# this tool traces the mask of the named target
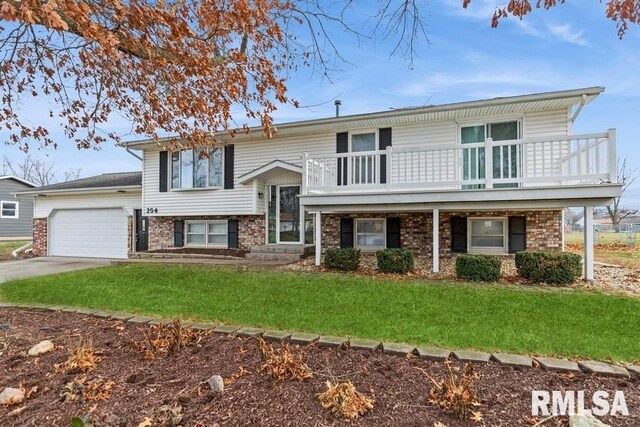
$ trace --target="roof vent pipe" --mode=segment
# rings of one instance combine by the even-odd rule
[[[340,117],[340,105],[342,104],[341,100],[335,100],[334,105],[335,103],[335,115],[336,117]]]

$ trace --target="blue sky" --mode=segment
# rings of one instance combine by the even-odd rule
[[[410,69],[403,57],[389,57],[390,41],[356,40],[337,29],[333,35],[343,55],[349,62],[333,73],[331,81],[304,70],[290,77],[289,93],[303,105],[314,106],[296,109],[285,105],[274,115],[277,122],[327,117],[334,114],[333,98],[342,99],[341,114],[354,114],[408,106],[443,103],[599,85],[606,86],[606,92],[584,109],[574,127],[574,133],[601,132],[613,127],[618,128],[618,153],[636,167],[640,166],[636,125],[640,114],[640,29],[632,26],[623,40],[618,40],[616,25],[604,17],[605,5],[596,0],[573,0],[550,11],[536,10],[523,21],[511,18],[503,21],[498,29],[490,29],[490,20],[496,4],[496,0],[473,0],[468,10],[461,9],[462,0],[431,0],[426,3],[426,16],[429,45],[423,44],[418,48],[418,56]],[[32,150],[32,154],[52,160],[61,172],[68,168],[80,168],[82,177],[107,172],[140,169],[139,162],[121,149],[106,145],[100,150],[79,151],[52,126],[52,134],[59,136],[59,149]],[[640,207],[640,181],[625,196],[625,205]],[[46,114],[48,106],[30,102],[24,109],[38,118]],[[122,119],[115,116],[109,128],[128,135],[130,126]],[[2,154],[18,160],[23,154],[15,147],[1,146]]]

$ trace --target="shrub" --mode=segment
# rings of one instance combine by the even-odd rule
[[[383,272],[388,273],[401,273],[403,274],[412,271],[414,268],[414,260],[413,253],[406,249],[384,249],[376,252],[377,264],[378,268]]]
[[[335,248],[327,250],[324,259],[326,267],[333,269],[348,271],[352,271],[357,269],[360,263],[360,250],[353,248]]]
[[[474,281],[479,281],[494,282],[499,280],[501,269],[501,260],[497,256],[477,255],[461,255],[456,258],[456,273],[458,278]]]
[[[571,253],[547,251],[527,251],[515,253],[515,263],[519,274],[523,277],[537,283],[546,283],[552,285],[564,285],[572,283],[580,277],[582,272],[582,260],[580,255]]]

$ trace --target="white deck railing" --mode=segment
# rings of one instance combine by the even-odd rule
[[[602,133],[504,141],[493,141],[489,138],[485,143],[428,145],[415,147],[389,147],[385,150],[365,152],[341,153],[315,158],[304,154],[303,194],[344,192],[391,191],[398,189],[474,189],[512,187],[559,186],[616,182],[616,156],[615,129]]]

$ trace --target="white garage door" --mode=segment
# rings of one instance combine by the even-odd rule
[[[93,209],[61,210],[55,211],[49,221],[49,255],[56,256],[95,257],[118,258],[127,258],[128,243],[128,218],[125,210],[121,208],[111,209]]]

